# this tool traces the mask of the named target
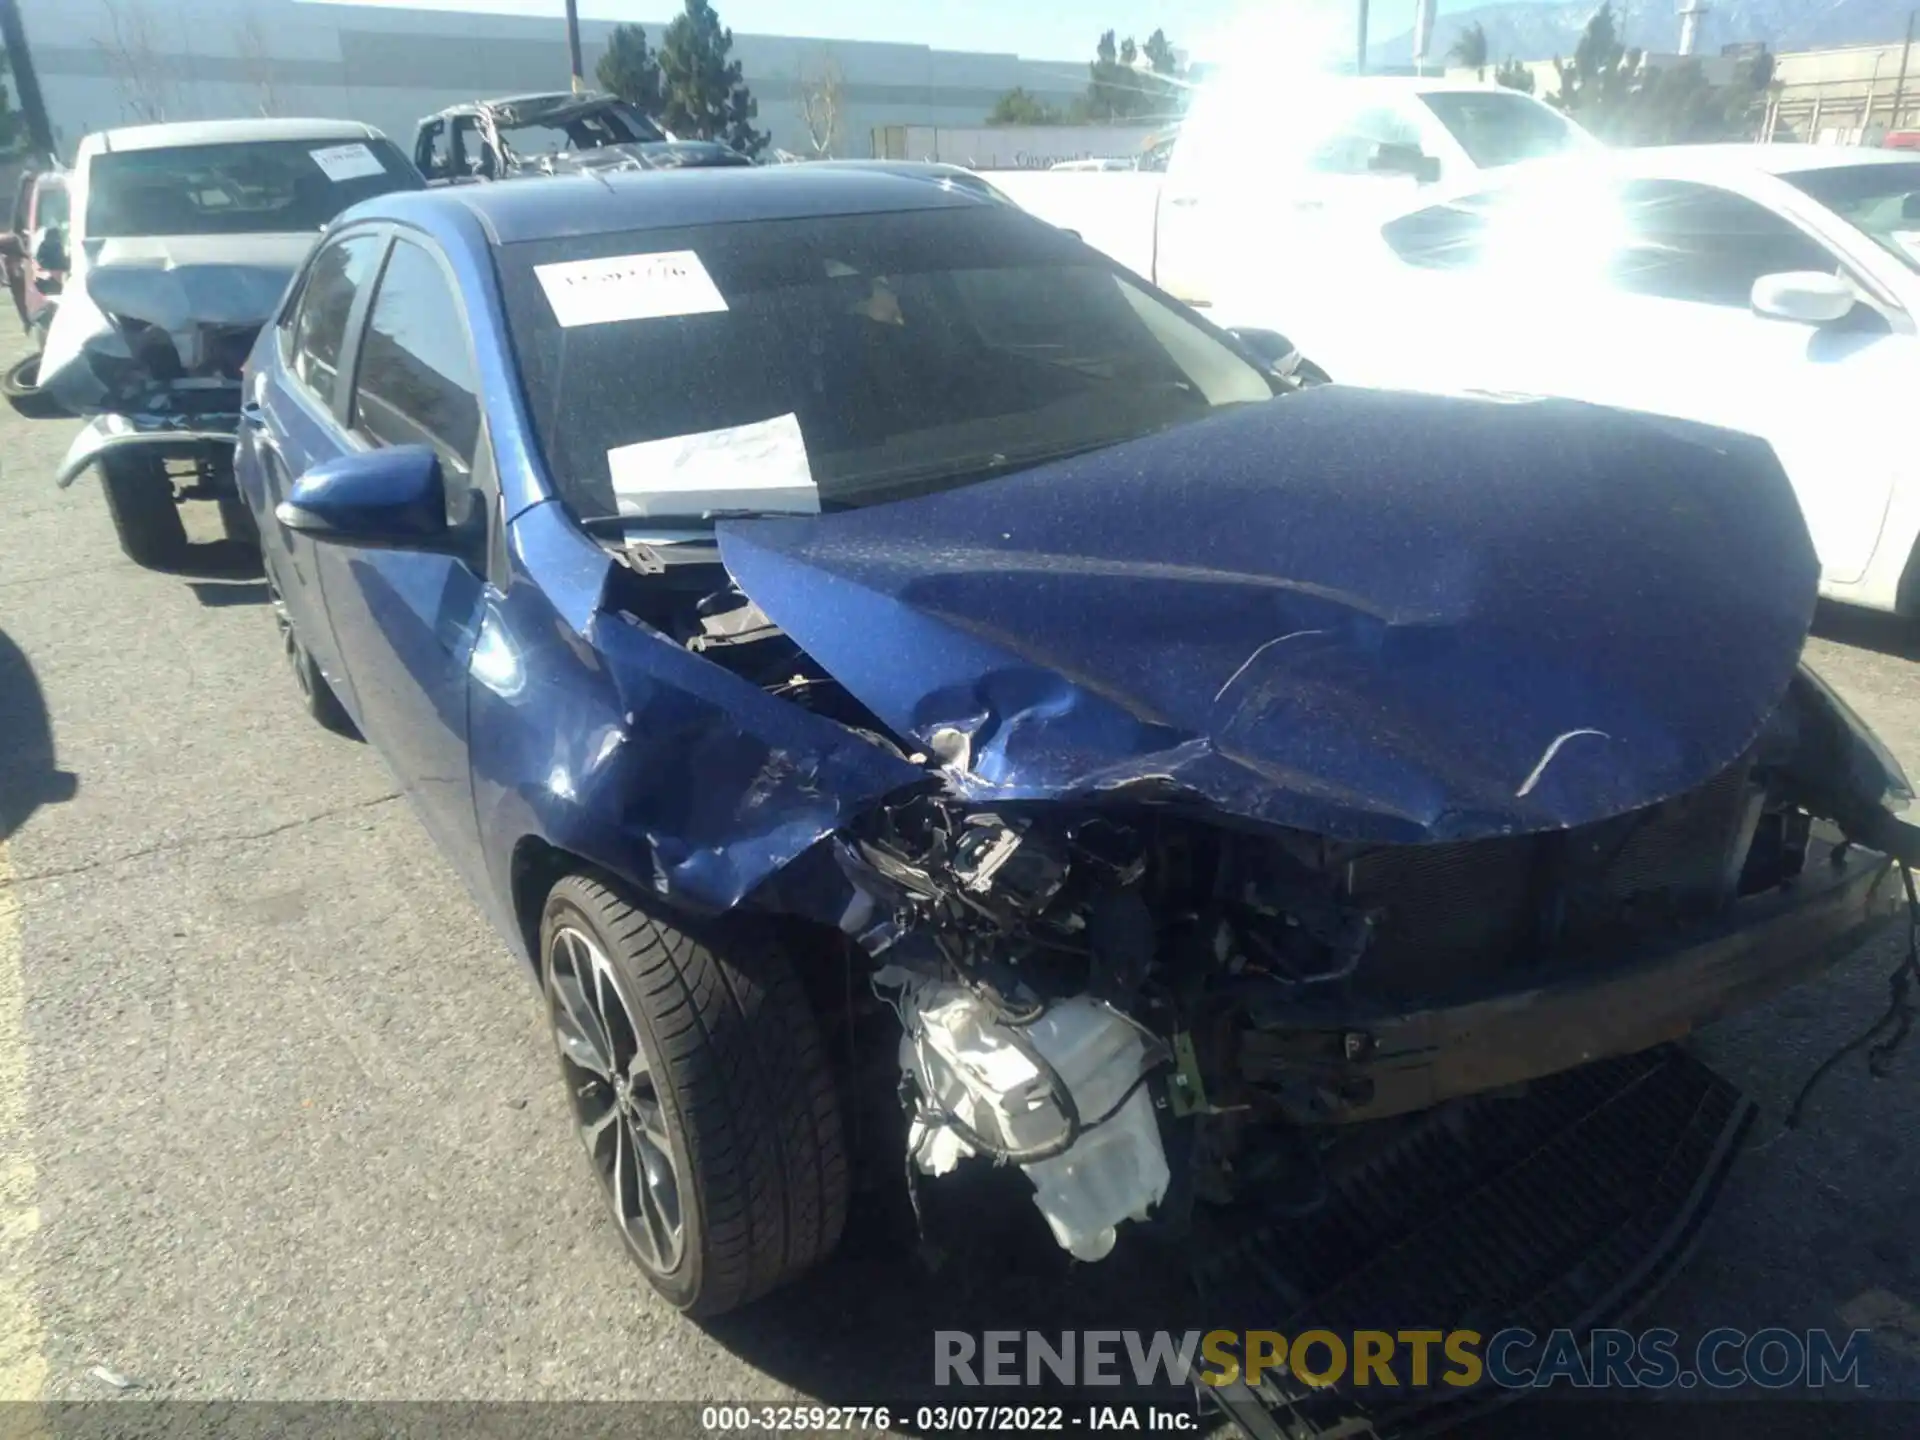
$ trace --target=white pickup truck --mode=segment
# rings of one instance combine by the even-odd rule
[[[1326,77],[1283,89],[1223,75],[1195,94],[1164,172],[994,172],[992,182],[1024,209],[1067,230],[1187,302],[1208,307],[1222,323],[1271,324],[1273,317],[1239,312],[1256,308],[1260,274],[1270,268],[1288,229],[1331,207],[1379,206],[1383,212],[1403,205],[1412,189],[1537,157],[1601,144],[1561,112],[1531,96],[1487,83],[1394,77]]]

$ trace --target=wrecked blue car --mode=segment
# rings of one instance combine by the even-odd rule
[[[926,1189],[966,1165],[1017,1164],[1060,1247],[1095,1262],[1140,1228],[1203,1236],[1213,1262],[1264,1245],[1261,1275],[1295,1252],[1266,1324],[1353,1287],[1383,1255],[1468,1243],[1430,1230],[1467,1198],[1507,1236],[1467,1267],[1501,1294],[1561,1295],[1567,1323],[1593,1323],[1685,1245],[1751,1111],[1675,1042],[1701,1023],[1817,973],[1903,908],[1905,778],[1864,727],[1801,662],[1818,567],[1789,486],[1766,446],[1738,435],[1564,402],[1439,398],[1296,384],[1245,344],[1062,233],[962,186],[880,169],[791,167],[568,179],[382,196],[336,222],[251,356],[237,472],[259,524],[286,657],[315,716],[369,740],[542,989],[578,1128],[633,1258],[672,1303],[708,1316],[752,1300],[825,1258],[840,1237],[856,1166]],[[893,1114],[877,1157],[851,1144],[850,1107]],[[1552,1201],[1538,1167],[1558,1153],[1591,1202]]]

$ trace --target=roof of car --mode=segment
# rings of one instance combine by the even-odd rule
[[[563,92],[536,92],[464,101],[424,117],[422,122],[485,111],[510,114],[523,121],[536,117],[596,109],[618,103],[618,97],[600,91]]]
[[[379,130],[362,122],[314,118],[259,118],[168,123],[114,129],[86,137],[82,145],[97,139],[99,152],[117,152],[258,141],[297,140],[327,141],[383,138]]]
[[[930,183],[926,177],[875,168],[813,165],[684,169],[541,179],[536,182],[463,185],[384,195],[355,208],[348,216],[425,220],[461,208],[478,218],[496,245],[543,239],[744,222],[991,205],[990,198],[971,188]]]

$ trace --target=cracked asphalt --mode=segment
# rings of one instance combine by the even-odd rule
[[[417,825],[375,755],[308,722],[282,666],[261,584],[209,542],[189,575],[151,573],[120,558],[96,483],[57,492],[49,476],[78,422],[25,419],[0,406],[0,838],[0,983],[0,1397],[95,1398],[111,1392],[91,1371],[102,1364],[156,1397],[272,1399],[817,1399],[872,1404],[925,1384],[937,1323],[1058,1329],[1088,1320],[1091,1291],[1074,1275],[923,1274],[909,1257],[856,1232],[843,1259],[795,1293],[738,1320],[704,1329],[673,1316],[631,1272],[569,1133],[535,994]],[[1920,1165],[1911,1119],[1920,1090],[1920,1041],[1877,1083],[1851,1062],[1828,1080],[1803,1131],[1780,1133],[1783,1109],[1817,1062],[1882,1010],[1892,942],[1702,1039],[1705,1055],[1762,1103],[1762,1119],[1695,1260],[1646,1317],[1680,1329],[1876,1325],[1873,1378],[1880,1393],[1920,1399],[1920,1266],[1912,1217]],[[1824,614],[1813,656],[1909,766],[1920,772],[1920,642],[1872,616]],[[215,542],[212,506],[193,506],[195,537]]]

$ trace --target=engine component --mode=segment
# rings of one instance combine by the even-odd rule
[[[1146,1080],[1158,1058],[1141,1029],[1105,1005],[1082,995],[1054,1003],[1032,1019],[1011,1020],[963,985],[922,980],[895,966],[876,974],[876,989],[898,991],[894,1001],[905,1031],[900,1052],[902,1071],[920,1100],[908,1137],[910,1162],[929,1175],[945,1175],[966,1157],[981,1153],[1020,1165],[1035,1187],[1035,1201],[1059,1245],[1083,1261],[1103,1259],[1114,1247],[1120,1222],[1144,1219],[1167,1192],[1170,1174]]]

